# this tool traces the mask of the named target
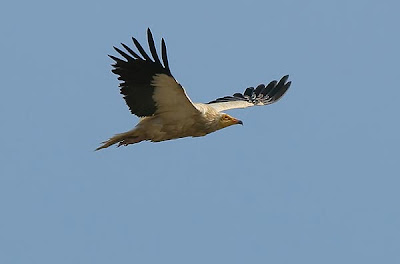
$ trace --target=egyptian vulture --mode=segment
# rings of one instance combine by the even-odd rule
[[[126,51],[113,47],[124,59],[109,55],[114,62],[112,72],[120,77],[120,92],[123,96],[132,114],[137,115],[140,119],[139,123],[130,131],[113,136],[95,150],[99,150],[116,144],[125,146],[147,140],[157,142],[186,137],[196,137],[203,136],[223,128],[237,124],[244,124],[239,120],[221,111],[232,109],[271,104],[279,100],[285,93],[291,84],[288,80],[288,75],[281,78],[279,82],[275,80],[266,85],[260,84],[256,88],[248,87],[243,94],[237,92],[232,96],[226,96],[207,103],[193,103],[186,94],[184,89],[172,75],[169,67],[165,42],[161,39],[161,53],[162,63],[158,57],[151,31],[147,29],[147,35],[149,47],[152,59],[146,52],[136,39],[131,38],[139,53],[134,51],[122,42],[121,44]]]

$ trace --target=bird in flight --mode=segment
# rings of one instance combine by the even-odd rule
[[[246,107],[266,105],[276,102],[282,97],[291,85],[287,75],[282,77],[279,81],[273,80],[268,85],[261,84],[256,87],[249,87],[243,93],[236,93],[231,96],[222,97],[207,103],[193,103],[184,90],[171,73],[168,62],[166,47],[164,39],[161,40],[161,61],[157,53],[151,31],[147,29],[147,35],[149,48],[152,58],[151,58],[136,39],[132,38],[138,52],[133,51],[130,47],[122,43],[121,44],[126,51],[113,47],[123,58],[119,58],[111,55],[108,56],[115,61],[112,72],[118,76],[120,91],[132,114],[137,115],[140,119],[137,125],[130,131],[118,134],[105,141],[96,151],[118,143],[118,146],[125,146],[143,141],[157,142],[186,137],[196,137],[203,136],[229,126],[239,124],[243,122],[221,111]]]

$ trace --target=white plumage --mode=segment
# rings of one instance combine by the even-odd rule
[[[192,102],[181,85],[173,77],[169,68],[165,43],[162,38],[162,64],[157,54],[150,29],[148,29],[148,44],[153,59],[150,58],[136,39],[132,38],[135,45],[141,56],[122,43],[122,45],[130,55],[117,48],[113,47],[125,60],[109,55],[115,62],[113,72],[119,76],[121,92],[132,113],[142,118],[135,128],[127,132],[115,135],[101,145],[97,150],[108,147],[118,142],[118,146],[132,144],[147,140],[155,142],[185,137],[196,137],[205,135],[234,124],[242,124],[242,121],[221,112],[227,110],[237,108],[244,108],[257,105],[266,105],[278,101],[288,89],[291,83],[287,81],[288,75],[284,76],[279,82],[273,81],[266,86],[262,84],[256,87],[247,88],[244,94],[237,93],[232,96],[220,98],[206,104]]]

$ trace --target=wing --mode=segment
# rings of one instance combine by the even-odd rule
[[[135,52],[125,44],[121,43],[127,53],[118,48],[113,48],[124,58],[122,59],[109,55],[115,62],[112,72],[119,76],[120,84],[120,93],[122,94],[132,114],[134,114],[140,117],[147,116],[151,116],[163,112],[186,111],[186,112],[197,111],[190,100],[187,96],[183,88],[174,78],[171,73],[168,62],[166,46],[163,38],[161,42],[162,48],[161,54],[162,64],[158,56],[151,31],[147,29],[148,43],[152,58],[148,55],[138,41],[132,37],[133,42],[139,53]]]
[[[287,81],[290,76],[286,75],[279,82],[275,80],[270,82],[267,86],[263,84],[258,85],[256,88],[250,87],[245,90],[244,94],[236,93],[232,96],[226,96],[207,103],[219,112],[231,109],[243,108],[260,105],[266,105],[271,104],[279,100],[286,92],[292,83]]]

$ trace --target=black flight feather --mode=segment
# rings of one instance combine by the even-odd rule
[[[150,30],[149,28],[147,32],[148,36],[148,46],[149,44],[150,51],[155,62],[156,63],[160,65],[161,65],[161,63],[157,54],[156,48],[155,47],[154,42],[151,31]]]
[[[132,114],[134,114],[140,117],[153,115],[157,109],[156,103],[153,99],[154,88],[152,85],[153,77],[157,74],[165,74],[172,77],[169,67],[166,52],[166,47],[164,41],[162,41],[162,56],[164,67],[161,63],[156,51],[153,38],[150,29],[147,30],[149,48],[154,61],[149,56],[137,40],[133,37],[132,39],[139,53],[139,54],[134,51],[125,44],[121,44],[127,53],[118,48],[114,47],[117,52],[123,57],[123,59],[110,55],[108,56],[115,61],[112,72],[118,75],[118,80],[120,80],[120,92],[125,100]]]
[[[126,45],[122,43],[120,44],[136,59],[142,59],[141,57]]]
[[[243,94],[239,93],[236,93],[232,96],[226,96],[212,101],[207,104],[222,102],[239,101],[246,101],[255,105],[261,104],[266,105],[264,104],[269,104],[277,101],[283,96],[290,86],[292,82],[287,82],[289,75],[284,75],[279,82],[275,80],[270,82],[267,86],[263,84],[258,85],[255,89],[252,87],[247,88]]]

